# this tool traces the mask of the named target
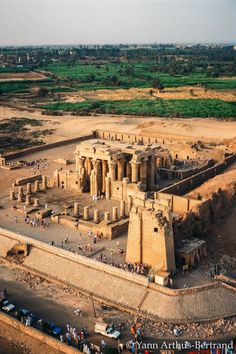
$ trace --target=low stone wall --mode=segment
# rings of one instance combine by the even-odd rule
[[[24,177],[16,180],[15,185],[16,186],[21,186],[26,184],[27,183],[31,183],[37,180],[40,181],[42,181],[42,175],[40,174],[31,176],[27,177]]]
[[[46,144],[29,148],[25,149],[16,152],[6,153],[8,154],[3,154],[3,157],[5,157],[7,161],[17,158],[21,157],[34,153],[42,151],[67,145],[74,143],[78,143],[85,140],[91,139],[94,137],[94,133],[88,135],[74,138],[60,141],[48,144]]]
[[[0,336],[8,338],[14,338],[14,343],[21,343],[31,350],[31,354],[38,354],[40,353],[55,354],[59,353],[70,354],[82,353],[75,348],[69,347],[63,343],[41,332],[36,329],[31,327],[27,327],[17,320],[5,314],[0,312]]]
[[[146,278],[79,255],[73,254],[69,252],[12,232],[4,229],[0,228],[0,247],[3,240],[10,242],[8,247],[12,247],[11,241],[29,243],[29,254],[24,260],[23,265],[28,269],[38,272],[43,275],[75,287],[85,294],[94,296],[98,300],[134,314],[143,313],[146,317],[161,320],[175,322],[186,322],[197,321],[226,317],[236,314],[236,289],[219,282],[203,286],[187,289],[175,290],[162,287],[156,284],[149,284]],[[212,301],[212,299],[217,299],[217,301]]]
[[[82,232],[87,233],[92,230],[94,234],[102,233],[104,238],[109,239],[113,239],[127,232],[128,231],[129,219],[125,218],[114,222],[108,221],[108,222],[103,220],[99,223],[95,223],[89,220],[87,221],[82,219],[78,219],[70,216],[66,216],[59,214],[53,214],[51,217],[51,221],[56,224],[59,224],[76,229]]]
[[[152,137],[139,134],[121,132],[106,130],[95,130],[95,135],[97,138],[109,140],[115,140],[120,141],[126,143],[133,143],[142,142],[146,144],[153,144],[157,143],[162,144],[176,144],[176,142],[181,141],[183,144],[183,138],[181,137],[174,137],[171,135],[160,133],[162,134],[158,134],[158,137]]]

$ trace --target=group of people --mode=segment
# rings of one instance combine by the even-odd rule
[[[94,244],[96,244],[99,239],[100,241],[103,237],[103,233],[97,232],[98,233],[93,233],[92,229],[91,231],[90,229],[87,235],[89,239],[93,241]]]
[[[31,167],[31,171],[32,175],[34,175],[38,172],[36,171],[40,172],[49,164],[46,159],[39,159],[41,160],[26,161],[25,164],[26,166]]]
[[[79,244],[78,247],[78,252],[81,251],[83,252],[83,255],[86,255],[86,252],[92,252],[93,250],[93,248],[91,244],[87,244],[85,243],[83,244]]]
[[[124,270],[127,271],[145,276],[147,276],[149,272],[149,268],[147,265],[143,264],[133,263],[135,264],[129,263],[123,263],[115,264],[114,260],[112,260],[109,264],[116,267]],[[107,263],[107,258],[105,254],[101,253],[100,256],[100,261]]]
[[[40,226],[44,228],[44,229],[48,227],[49,227],[49,223],[47,222],[43,219],[40,220],[36,218],[31,218],[28,216],[27,215],[24,219],[25,224],[26,224],[33,227],[40,227]]]
[[[148,266],[144,264],[134,263],[135,264],[129,263],[121,263],[117,266],[120,268],[127,271],[138,274],[146,276],[148,274],[149,270]]]
[[[69,322],[68,324],[67,322],[66,329],[66,333],[65,335],[61,334],[60,337],[60,341],[63,342],[64,342],[70,346],[73,339],[76,344],[76,346],[80,349],[81,342],[83,342],[85,338],[87,338],[89,334],[87,328],[88,327],[83,327],[79,332],[76,327],[72,327]]]

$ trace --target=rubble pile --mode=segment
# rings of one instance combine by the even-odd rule
[[[27,288],[28,287],[32,289],[35,289],[40,285],[43,283],[51,284],[48,281],[41,277],[37,276],[34,275],[28,272],[27,272],[18,269],[14,271],[15,276],[15,280],[18,282],[21,282],[27,284]]]
[[[181,324],[177,326],[181,333],[182,337],[195,338],[206,338],[219,337],[226,333],[231,334],[235,333],[236,329],[236,317],[233,317],[229,319],[221,319],[216,321],[210,322],[201,323]],[[176,324],[167,323],[159,322],[152,322],[146,319],[142,318],[138,320],[143,327],[145,331],[145,336],[172,337],[173,335],[173,330]],[[126,324],[130,326],[131,321]]]
[[[236,275],[236,257],[231,257],[225,254],[220,259],[218,263],[220,271],[222,274],[226,274],[235,273]]]

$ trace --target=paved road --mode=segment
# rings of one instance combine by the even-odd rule
[[[27,288],[22,284],[17,282],[0,279],[0,288],[6,287],[8,291],[9,295],[9,300],[13,302],[18,308],[23,307],[28,308],[32,311],[42,316],[43,318],[53,322],[60,326],[64,329],[67,322],[79,329],[84,325],[84,321],[86,322],[86,319],[76,318],[73,313],[73,308],[57,303],[50,299],[43,297],[39,296],[32,290]],[[156,343],[159,348],[166,343],[169,343],[166,345],[176,345],[175,340],[171,339],[162,339],[156,338],[150,337],[152,338],[145,338],[145,343]],[[98,336],[92,332],[93,330],[93,325],[90,321],[90,323],[86,323],[90,333],[89,340],[98,345],[99,345],[102,337]],[[109,346],[116,347],[116,341],[104,338],[107,342]],[[179,345],[184,343],[187,339],[177,338],[177,341]],[[221,342],[228,342],[232,340],[231,336],[230,337],[222,338]],[[121,339],[124,344],[131,336],[127,335]],[[178,354],[187,352],[181,349],[180,351],[176,351]],[[195,341],[193,340],[189,341],[194,347]],[[153,352],[157,352],[157,350],[153,349]],[[204,338],[200,340],[204,342]],[[220,342],[219,341],[212,341],[214,342]],[[168,354],[173,354],[171,353],[165,353]],[[193,348],[190,350],[193,351]]]
[[[89,340],[98,345],[99,345],[102,338],[92,333],[93,327],[93,323],[87,323],[85,318],[81,319],[75,316],[73,313],[74,308],[71,308],[55,302],[52,300],[39,296],[32,290],[24,287],[21,283],[0,279],[0,288],[6,288],[8,292],[8,298],[18,309],[23,307],[29,309],[33,312],[46,320],[50,321],[58,325],[64,329],[64,333],[66,333],[66,323],[70,323],[71,326],[74,326],[78,329],[80,329],[86,324],[90,333]],[[112,340],[105,338],[107,342],[110,346],[116,346],[116,342]]]

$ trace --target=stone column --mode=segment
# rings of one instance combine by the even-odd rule
[[[156,167],[155,158],[156,160],[155,156],[151,156],[149,159],[148,167],[148,171],[147,176],[148,176],[147,187],[150,189],[154,188],[155,184]]]
[[[126,177],[129,178],[129,182],[131,182],[131,174],[132,176],[131,166],[130,162],[127,162],[126,165]]]
[[[102,161],[94,159],[96,160],[92,160],[93,166],[93,171],[92,171],[95,177],[93,181],[94,187],[93,185],[94,194],[99,195],[101,191],[102,185],[102,179],[101,166],[101,162]]]
[[[22,196],[24,196],[23,189],[23,188],[21,185],[18,189],[18,194]]]
[[[129,178],[125,177],[124,179],[123,177],[122,186],[122,200],[127,200],[127,190],[128,190],[127,186],[129,182]]]
[[[75,203],[74,204],[74,216],[77,217],[79,216],[79,203],[77,202]]]
[[[132,161],[134,162],[131,162],[132,169],[131,182],[133,183],[137,183],[139,180],[139,168],[140,162],[136,161]]]
[[[106,221],[110,221],[110,213],[109,212],[105,212],[104,215],[104,220]]]
[[[10,200],[15,200],[16,199],[15,192],[14,191],[10,191]]]
[[[32,204],[31,195],[26,195],[26,198],[25,205],[28,206]]]
[[[35,197],[33,206],[35,207],[39,207],[40,205],[39,199],[37,197],[36,199]]]
[[[206,245],[204,245],[202,250],[203,254],[203,256],[207,257],[208,254],[207,251]]]
[[[111,181],[115,181],[116,179],[116,163],[112,161],[110,162],[109,163],[109,174],[111,178]]]
[[[108,175],[108,177],[106,177],[106,199],[110,199],[111,195],[111,179]]]
[[[123,200],[121,200],[120,205],[120,218],[124,218],[125,216],[125,201]]]
[[[40,184],[39,180],[35,180],[34,188],[34,192],[39,192],[40,188]]]
[[[121,181],[123,180],[124,174],[124,160],[118,160],[118,180]]]
[[[193,268],[195,264],[194,255],[191,255],[190,262],[190,264]]]
[[[22,202],[24,198],[23,187],[19,187],[18,192],[18,199],[16,199],[20,202]]]
[[[163,163],[163,158],[161,157],[157,157],[156,164],[157,167],[160,168],[162,167]]]
[[[96,209],[94,211],[94,221],[95,223],[99,223],[99,211],[100,210]]]
[[[86,171],[88,176],[90,176],[92,169],[92,159],[89,157],[87,157],[86,160],[85,165],[86,163]]]
[[[85,207],[84,208],[84,220],[89,220],[89,207],[87,206]]]
[[[128,198],[128,212],[130,212],[132,208],[133,203],[133,199],[130,195]]]
[[[76,160],[76,171],[80,173],[82,172],[82,169],[84,169],[85,158],[83,157],[77,157]]]
[[[76,164],[75,169],[77,173],[79,170],[79,164],[80,156],[78,152],[76,152],[74,153],[75,157],[75,162]]]
[[[31,185],[31,183],[27,183],[26,187],[27,185],[27,192],[25,193],[29,194],[32,194]]]
[[[118,208],[117,207],[113,207],[112,214],[112,221],[117,221],[118,219]]]
[[[85,164],[86,180],[86,190],[89,191],[90,191],[91,186],[90,183],[90,177],[92,169],[92,165],[91,158],[87,157],[86,156]]]
[[[42,188],[43,190],[47,189],[47,176],[42,176]]]
[[[106,160],[102,160],[102,192],[105,193],[106,191],[106,180],[108,167],[107,166],[107,162]]]
[[[147,165],[148,159],[144,159],[141,161],[140,172],[140,179],[141,183],[145,185],[146,187],[147,179]]]

